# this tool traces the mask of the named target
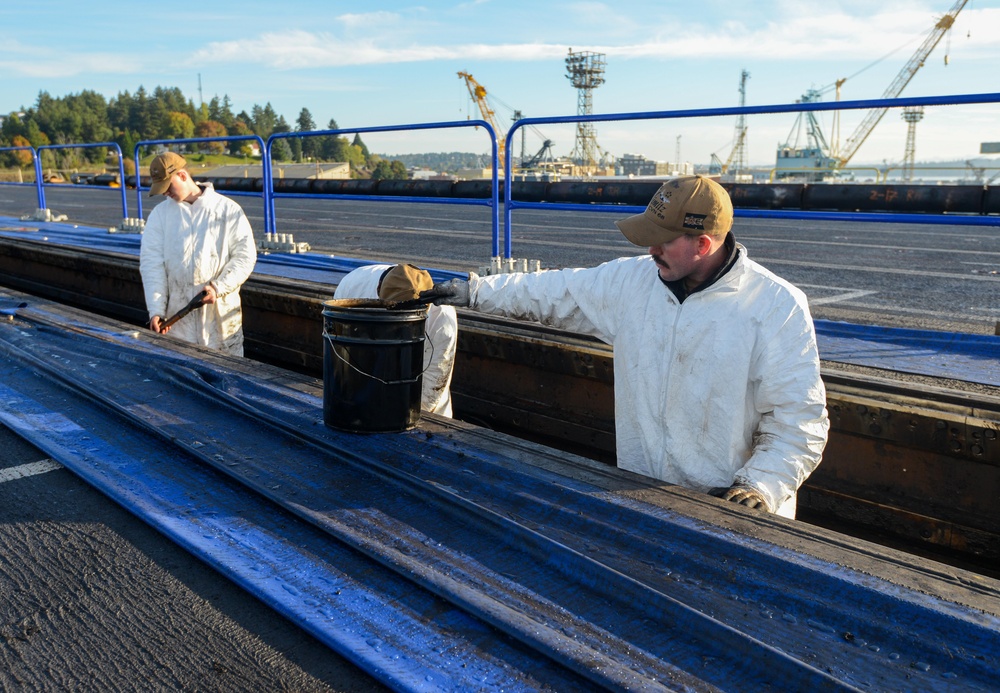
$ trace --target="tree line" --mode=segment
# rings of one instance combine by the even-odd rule
[[[0,128],[0,147],[16,147],[115,142],[122,149],[127,174],[134,174],[132,161],[137,143],[142,141],[202,138],[217,138],[210,142],[187,145],[207,152],[245,158],[251,157],[251,139],[226,139],[256,135],[265,141],[274,133],[314,131],[318,129],[309,110],[303,106],[293,126],[268,103],[235,113],[228,94],[197,106],[177,88],[156,87],[151,94],[141,87],[133,94],[125,90],[109,100],[97,92],[86,90],[63,97],[54,97],[43,90],[32,107],[6,115]],[[371,154],[358,133],[352,141],[342,135],[276,139],[272,147],[272,160],[279,162],[303,162],[308,161],[349,162],[353,178],[407,178],[406,164]],[[104,163],[109,153],[105,147],[48,149],[42,151],[42,166],[63,170],[77,169]],[[0,166],[25,168],[31,165],[31,154],[26,151],[0,151]],[[324,130],[339,129],[332,117]],[[150,154],[149,147],[144,147],[139,158]]]

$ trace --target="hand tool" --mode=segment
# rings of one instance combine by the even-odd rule
[[[171,326],[194,310],[204,305],[203,301],[207,294],[207,290],[203,290],[193,298],[190,302],[174,315],[161,323],[161,332]]]

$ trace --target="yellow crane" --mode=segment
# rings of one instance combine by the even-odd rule
[[[957,16],[966,4],[968,0],[958,0],[936,23],[933,29],[914,54],[882,95],[882,99],[897,98],[924,63],[926,59],[953,25]],[[836,155],[837,167],[843,167],[848,163],[887,111],[889,107],[880,107],[871,110],[848,139],[843,150]],[[838,96],[840,87],[845,80],[839,80],[837,84]]]
[[[492,127],[497,138],[499,163],[499,171],[503,169],[505,158],[505,143],[506,131],[501,129],[496,119],[495,111],[488,101],[486,88],[476,81],[470,73],[461,71],[457,73],[459,77],[465,80],[470,95],[476,102],[483,119]]]

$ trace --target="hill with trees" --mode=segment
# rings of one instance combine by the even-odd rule
[[[213,142],[179,145],[184,151],[199,150],[245,159],[251,156],[254,134],[265,141],[274,133],[339,129],[333,118],[324,128],[318,128],[308,108],[302,108],[293,126],[268,103],[236,113],[228,95],[197,106],[178,89],[158,87],[150,93],[140,86],[134,94],[126,91],[109,100],[99,93],[88,90],[62,97],[54,97],[43,90],[32,107],[4,116],[0,128],[0,147],[16,147],[114,142],[122,149],[127,174],[134,173],[132,160],[137,143],[142,141],[202,138],[213,138]],[[357,133],[352,141],[342,135],[276,139],[272,147],[272,160],[279,162],[326,161],[350,163],[353,177],[406,178],[406,165],[371,153]],[[77,169],[86,170],[103,165],[109,153],[105,147],[47,149],[42,152],[42,167],[64,170]],[[0,152],[0,166],[26,168],[31,165],[30,153],[26,151]],[[151,147],[145,147],[139,158],[152,155]]]
[[[441,173],[454,173],[461,169],[488,168],[491,164],[484,155],[464,152],[435,152],[431,153],[401,154],[391,155],[392,159],[399,161],[408,169],[419,168],[429,169]],[[379,155],[383,158],[389,159],[390,155]]]

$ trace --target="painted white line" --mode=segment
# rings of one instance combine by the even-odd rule
[[[806,266],[815,269],[824,269],[859,272],[872,272],[882,274],[894,274],[962,280],[983,281],[990,281],[995,282],[1000,281],[1000,277],[987,275],[963,274],[894,268],[882,266],[871,266],[843,265],[827,263],[820,263],[811,261],[789,260],[777,258],[763,258],[756,255],[753,259],[766,267],[772,265]]]
[[[45,473],[63,468],[62,465],[50,459],[46,459],[40,461],[21,465],[14,467],[0,470],[0,483],[3,483],[15,480]]]
[[[875,291],[858,290],[818,299],[809,299],[809,305],[819,305],[842,302],[858,298],[876,293]]]

